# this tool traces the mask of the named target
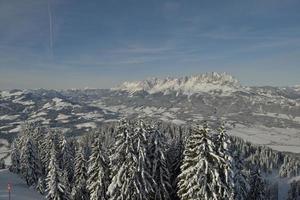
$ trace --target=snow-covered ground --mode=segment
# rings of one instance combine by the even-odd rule
[[[76,127],[77,128],[79,129],[84,128],[96,128],[96,124],[93,122],[86,122],[88,123],[77,124]]]
[[[261,145],[265,145],[275,150],[288,152],[299,153],[300,153],[300,130],[292,128],[277,128],[271,127],[273,128],[263,126],[247,127],[246,127],[242,125],[237,125],[235,129],[230,130],[229,133],[230,134],[234,136],[240,137],[252,143]]]
[[[8,199],[8,195],[7,186],[9,182],[12,186],[11,199],[14,200],[41,200],[45,199],[42,195],[38,194],[34,189],[28,187],[24,181],[18,177],[19,176],[10,172],[6,169],[2,170],[0,170],[0,200],[6,200]]]

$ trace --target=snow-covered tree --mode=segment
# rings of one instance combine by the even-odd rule
[[[300,180],[296,181],[295,180],[290,184],[290,188],[288,192],[288,196],[287,200],[300,200]]]
[[[279,173],[281,177],[291,177],[296,176],[300,174],[300,163],[299,159],[296,159],[289,155],[285,155],[284,157],[284,161],[280,168]]]
[[[75,147],[73,143],[74,142],[73,139],[68,140],[64,137],[62,137],[61,144],[60,143],[61,153],[61,160],[60,164],[62,169],[63,169],[65,175],[68,177],[69,183],[73,182],[74,175],[75,161]]]
[[[107,155],[106,152],[102,146],[100,139],[96,139],[92,147],[92,153],[89,160],[88,165],[89,163],[88,174],[88,187],[90,194],[90,199],[92,200],[96,200],[100,199],[103,200],[107,200],[108,198],[106,193],[110,182],[109,177],[109,160]]]
[[[234,188],[234,199],[237,200],[246,200],[250,187],[249,189],[249,184],[247,180],[247,174],[244,168],[244,166],[243,159],[239,151],[235,151],[233,155],[233,170],[234,176],[233,174]]]
[[[4,159],[0,159],[0,169],[5,169],[6,167]]]
[[[89,200],[89,192],[87,186],[87,163],[84,153],[85,155],[84,149],[81,145],[78,149],[77,153],[76,151],[75,164],[74,185],[72,193],[73,197],[74,200]]]
[[[110,200],[136,199],[142,200],[146,200],[151,199],[154,191],[153,189],[154,181],[151,176],[149,159],[147,153],[147,134],[144,123],[142,121],[138,121],[135,128],[133,125],[123,121],[118,130],[118,134],[114,148],[113,154],[110,157],[111,163],[112,181],[108,188],[108,194]]]
[[[45,194],[46,186],[46,182],[43,176],[40,176],[38,180],[37,187],[36,185],[36,189],[40,194],[44,195]]]
[[[57,153],[54,147],[53,147],[51,151],[51,155],[48,168],[48,173],[46,181],[47,183],[46,188],[47,196],[46,196],[48,200],[68,200],[65,195],[65,187],[63,184],[62,175],[63,175],[60,168],[59,169],[59,164],[57,158]]]
[[[72,198],[72,185],[69,180],[68,174],[66,170],[63,170],[63,176],[62,180],[64,187],[64,191],[65,199],[67,200],[71,200]]]
[[[158,130],[154,128],[150,128],[149,130],[151,134],[150,154],[149,157],[151,161],[152,176],[154,179],[156,183],[155,189],[155,193],[153,199],[160,200],[166,200],[171,199],[170,196],[171,190],[172,188],[170,178],[170,174],[167,163],[166,152],[167,146],[166,139],[162,133]]]
[[[11,158],[11,162],[10,171],[14,173],[19,173],[20,171],[20,154],[19,147],[17,145],[17,139],[16,139],[12,142],[11,149],[11,155],[10,153]]]
[[[223,187],[220,177],[219,171],[220,171],[219,167],[225,163],[224,159],[217,154],[215,145],[213,140],[212,134],[206,123],[205,123],[203,127],[197,127],[193,129],[185,147],[183,163],[181,167],[181,173],[179,176],[178,189],[178,194],[181,200],[192,200],[196,199],[211,200],[216,200],[222,198],[222,193],[220,193],[220,188]]]
[[[219,192],[224,199],[233,199],[233,189],[234,185],[233,176],[233,160],[232,155],[231,142],[229,137],[226,132],[224,125],[223,123],[218,130],[214,140],[216,149],[216,153],[222,158],[223,162],[220,162],[219,169],[219,175],[221,182],[218,184],[221,184],[221,187],[219,187]]]
[[[249,181],[250,186],[250,190],[248,194],[247,200],[254,200],[252,199],[259,200],[266,200],[266,183],[261,174],[258,168],[254,166],[250,173],[250,183]]]
[[[178,200],[179,198],[177,194],[177,186],[178,180],[177,178],[181,172],[180,167],[182,163],[183,157],[184,146],[182,137],[181,136],[178,138],[176,138],[171,141],[169,146],[167,154],[168,156],[168,160],[169,170],[171,175],[170,180],[171,178],[171,187],[172,185],[171,198],[173,200]]]
[[[25,180],[28,185],[30,186],[37,183],[38,181],[39,176],[41,175],[40,168],[40,161],[38,155],[37,149],[35,143],[30,139],[32,138],[28,137],[22,149],[21,150],[21,159],[20,161],[21,175]]]
[[[46,133],[42,142],[40,142],[40,152],[41,162],[43,167],[42,168],[43,174],[47,175],[48,173],[48,168],[50,160],[52,150],[55,149],[57,155],[58,165],[60,162],[60,153],[61,149],[59,147],[59,134],[57,131],[57,130],[48,129],[47,128]]]

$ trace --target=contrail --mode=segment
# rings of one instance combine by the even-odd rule
[[[51,4],[50,0],[47,0],[48,6],[49,23],[49,47],[51,56],[53,56],[53,22],[51,8]]]

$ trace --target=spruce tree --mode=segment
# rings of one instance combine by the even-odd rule
[[[64,187],[64,195],[66,200],[71,200],[72,198],[72,185],[69,180],[68,174],[66,170],[63,170],[63,176],[62,180]]]
[[[130,125],[126,122],[122,122],[122,125],[118,129],[118,134],[115,145],[113,153],[110,157],[111,161],[112,181],[108,188],[108,194],[110,200],[121,200],[123,199],[146,200],[150,199],[153,194],[153,187],[155,183],[151,176],[149,159],[147,153],[148,146],[147,145],[147,134],[144,123],[142,121],[138,121],[135,125],[135,128],[131,123]]]
[[[171,183],[170,178],[170,174],[167,163],[166,152],[167,146],[166,139],[162,133],[158,130],[154,128],[150,128],[149,130],[151,133],[150,155],[149,157],[151,161],[152,177],[153,177],[156,184],[155,188],[155,193],[153,199],[158,200],[166,200],[171,199],[170,195],[172,187],[170,183]]]
[[[181,200],[192,200],[196,199],[211,200],[217,200],[222,199],[222,194],[220,191],[222,184],[220,177],[219,170],[219,166],[225,163],[223,158],[218,155],[213,139],[212,134],[206,123],[205,123],[202,128],[198,127],[194,128],[192,131],[185,147],[183,163],[181,167],[181,173],[179,176],[178,189],[178,194]]]
[[[84,149],[81,145],[76,153],[75,162],[75,164],[74,185],[72,193],[73,197],[74,200],[89,200],[89,192],[87,186],[87,163],[84,153],[85,155]]]
[[[64,171],[64,175],[66,175],[70,184],[73,182],[74,175],[75,161],[75,148],[72,144],[73,141],[71,140],[67,140],[64,136],[61,141],[60,147],[61,149],[61,167]]]
[[[247,200],[254,200],[252,199],[259,200],[265,200],[267,199],[266,194],[266,183],[264,179],[263,179],[259,170],[257,167],[253,167],[251,170],[250,175],[250,190],[248,194]]]
[[[231,142],[229,137],[226,132],[224,124],[223,123],[217,131],[217,133],[215,137],[215,141],[216,153],[221,157],[224,162],[221,162],[219,166],[219,174],[221,187],[219,187],[219,192],[221,195],[223,199],[233,199],[234,194],[233,193],[234,182],[233,179],[233,160],[232,155]]]
[[[19,173],[20,171],[20,154],[19,147],[17,145],[17,139],[15,139],[12,144],[11,149],[11,155],[10,153],[11,158],[11,162],[10,171],[14,173]]]
[[[234,176],[233,174],[234,188],[234,199],[237,200],[244,200],[247,198],[249,190],[249,184],[247,180],[247,175],[245,169],[244,171],[244,166],[243,159],[239,152],[240,151],[235,151],[233,155],[233,159],[234,163],[233,164],[233,168]]]
[[[294,180],[291,184],[290,182],[290,187],[288,192],[288,196],[287,200],[300,200],[300,180],[296,181]]]
[[[43,174],[47,175],[48,173],[49,168],[48,168],[50,160],[52,150],[55,149],[57,155],[56,155],[58,162],[60,168],[60,158],[61,150],[59,146],[59,135],[57,131],[52,129],[47,129],[46,132],[44,139],[41,143],[40,146],[40,154],[42,166],[42,170]]]
[[[44,195],[46,190],[46,182],[43,176],[40,176],[38,180],[37,187],[36,185],[36,189],[40,194]]]
[[[46,180],[47,184],[46,187],[47,196],[46,196],[48,200],[66,200],[65,193],[65,187],[63,184],[61,168],[60,170],[59,165],[57,158],[57,153],[54,147],[53,147],[51,151],[51,156],[49,162],[47,179]]]
[[[5,169],[6,167],[4,159],[2,159],[4,158],[0,159],[0,169]]]
[[[109,177],[109,161],[105,151],[100,140],[101,139],[96,139],[92,147],[92,153],[89,160],[88,179],[88,187],[90,194],[90,199],[93,200],[107,200],[108,198],[106,193],[107,191],[108,186],[110,182]]]
[[[182,137],[180,137],[172,140],[170,146],[169,144],[168,154],[167,152],[168,158],[168,162],[169,170],[171,175],[170,179],[172,188],[171,195],[171,199],[174,200],[179,200],[179,198],[177,194],[177,190],[178,178],[177,178],[181,172],[180,167],[182,163],[183,159],[183,156],[184,146]]]
[[[21,176],[25,179],[26,183],[30,186],[36,184],[38,181],[39,176],[41,175],[40,170],[40,161],[38,156],[37,149],[35,143],[30,139],[32,138],[28,137],[22,149],[21,150],[21,160],[20,164],[21,172]]]

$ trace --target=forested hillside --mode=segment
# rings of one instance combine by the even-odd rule
[[[204,122],[190,126],[180,126],[172,124],[139,119],[130,121],[122,120],[117,123],[107,123],[91,133],[77,138],[67,137],[59,130],[43,127],[38,124],[28,123],[24,126],[12,145],[10,170],[20,176],[30,186],[34,188],[48,199],[73,199],[77,200],[100,199],[118,200],[125,199],[164,199],[186,200],[199,199],[236,199],[240,200],[267,199],[299,199],[299,186],[300,162],[296,155],[278,152],[266,147],[254,145],[239,138],[228,136],[224,125]],[[291,185],[287,182],[286,191],[281,188],[282,180],[293,180]]]

